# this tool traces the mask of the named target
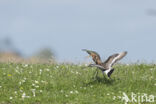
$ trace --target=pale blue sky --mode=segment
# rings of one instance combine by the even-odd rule
[[[89,49],[97,51],[101,56],[104,59],[113,53],[120,52],[125,50],[129,52],[125,60],[130,62],[134,62],[137,60],[145,61],[149,62],[156,61],[156,47],[155,49],[156,41],[156,16],[148,15],[148,10],[152,10],[156,9],[156,1],[154,0],[102,0],[0,0],[0,38],[11,37],[13,40],[16,47],[23,52],[27,56],[31,55],[38,50],[43,47],[49,47],[54,50],[57,54],[58,60],[65,61],[85,61],[89,59],[83,58],[88,55],[80,50],[83,49]]]

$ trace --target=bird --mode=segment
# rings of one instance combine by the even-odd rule
[[[116,63],[116,62],[120,60],[125,56],[126,56],[128,52],[126,51],[119,53],[114,54],[108,57],[107,60],[106,59],[103,63],[102,61],[99,54],[97,52],[85,49],[82,49],[82,51],[84,51],[88,53],[92,58],[92,60],[96,63],[94,64],[89,64],[88,68],[89,67],[96,67],[102,71],[102,72],[104,76],[104,72],[110,79],[110,77],[114,71],[115,69],[111,67]],[[97,71],[96,75],[96,77],[98,73]]]

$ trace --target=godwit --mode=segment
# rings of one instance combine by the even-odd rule
[[[102,72],[104,76],[104,72],[110,79],[110,77],[114,70],[115,69],[111,67],[115,64],[115,63],[123,58],[127,53],[126,51],[119,53],[114,54],[108,57],[108,59],[106,61],[102,62],[100,56],[97,52],[85,49],[82,49],[82,50],[87,52],[92,58],[95,63],[96,64],[90,64],[89,67],[96,67],[102,71]],[[97,73],[96,74],[97,76]]]

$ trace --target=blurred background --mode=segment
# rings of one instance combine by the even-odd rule
[[[67,62],[78,63],[89,62],[92,60],[84,57],[88,55],[80,49],[88,49],[96,51],[100,54],[103,60],[107,58],[109,55],[123,51],[128,51],[128,55],[121,61],[130,63],[139,61],[146,62],[156,62],[156,47],[155,49],[156,41],[156,0],[131,0],[127,1],[123,0],[0,0],[0,60],[1,62],[10,60],[14,62],[27,61],[36,62],[40,61],[44,63],[45,62]]]

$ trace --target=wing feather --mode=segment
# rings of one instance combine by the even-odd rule
[[[114,54],[110,56],[109,57],[104,63],[106,66],[106,67],[110,69],[115,63],[123,58],[127,53],[126,51],[124,52],[122,52],[118,54]]]
[[[86,51],[92,58],[95,63],[99,65],[101,65],[102,61],[101,63],[101,59],[100,56],[97,52],[85,49],[82,49],[82,51]]]

